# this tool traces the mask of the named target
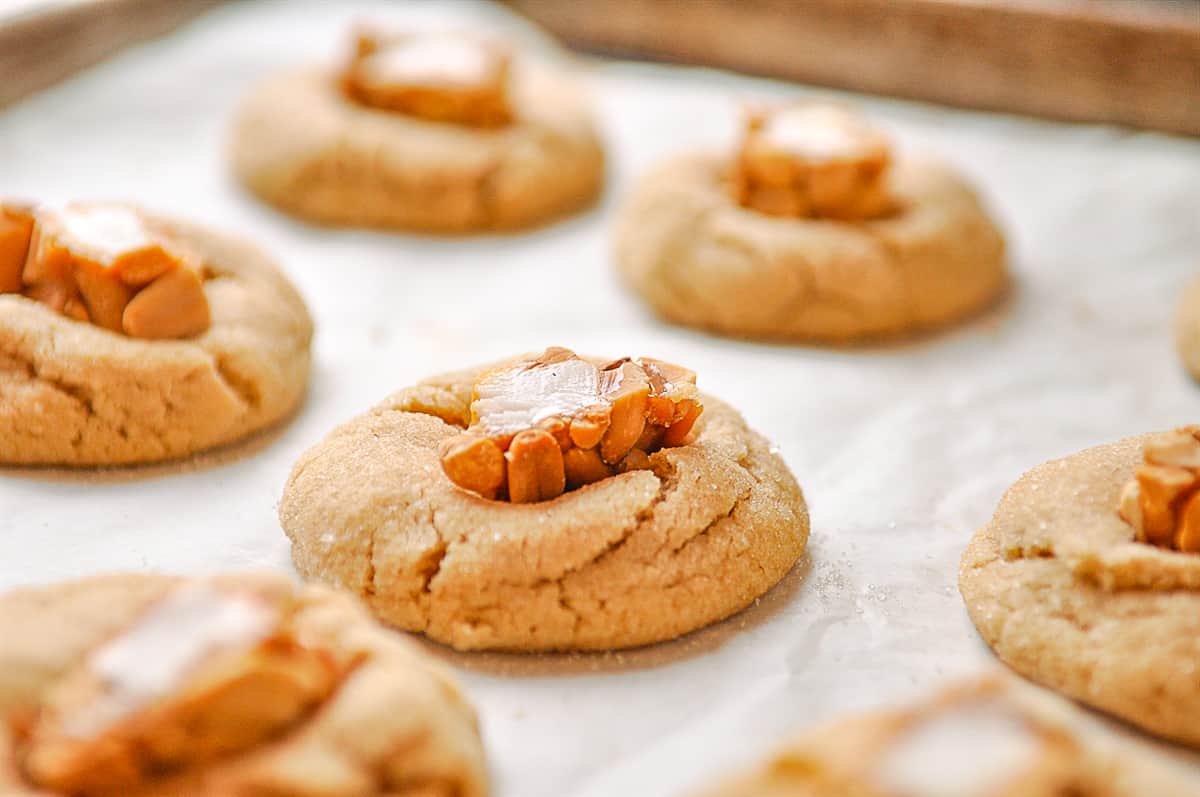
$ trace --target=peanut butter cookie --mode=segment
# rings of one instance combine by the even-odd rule
[[[206,229],[149,214],[129,205],[91,202],[54,209],[6,205],[0,208],[0,463],[28,465],[120,465],[168,460],[234,441],[285,417],[299,404],[307,385],[312,324],[303,300],[270,260],[252,245]]]
[[[960,589],[973,622],[1000,658],[1020,674],[1166,738],[1200,747],[1200,584],[1200,429],[1194,427],[1100,446],[1033,469],[1007,491],[990,523],[978,532],[961,559]]]
[[[1195,379],[1200,380],[1200,277],[1191,282],[1184,292],[1175,319],[1175,338],[1178,351],[1186,369]]]
[[[320,223],[454,233],[527,227],[580,208],[594,199],[603,183],[604,154],[579,87],[515,54],[508,46],[460,33],[358,33],[351,59],[341,70],[305,69],[271,77],[244,102],[234,125],[232,152],[234,171],[242,182],[263,199],[288,212]]]
[[[622,210],[615,233],[615,261],[627,284],[666,320],[739,337],[837,342],[909,333],[942,325],[978,310],[997,299],[1008,285],[1004,240],[971,188],[950,167],[933,161],[895,156],[883,135],[864,120],[842,109],[805,105],[751,113],[737,153],[684,155],[667,161],[642,178]]]
[[[827,724],[796,738],[762,766],[703,793],[704,797],[1039,797],[1139,797],[1150,794],[1166,797],[1182,797],[1189,792],[1160,766],[1095,742],[1086,742],[1072,729],[1069,708],[1046,697],[1023,692],[994,678],[956,686],[910,707],[871,712]]]
[[[75,797],[197,797],[212,795],[287,795],[291,797],[446,796],[481,797],[489,791],[475,715],[450,677],[407,642],[377,625],[354,599],[322,587],[296,588],[283,576],[243,574],[196,579],[124,573],[17,591],[0,597],[0,791],[7,795],[71,795]]]
[[[293,543],[293,559],[303,576],[347,587],[364,598],[382,620],[462,649],[554,650],[623,648],[669,639],[731,615],[773,586],[802,555],[808,536],[808,515],[800,489],[776,451],[729,406],[694,389],[694,374],[653,360],[589,361],[557,348],[535,357],[439,376],[398,392],[366,414],[338,428],[300,459],[289,478],[280,507],[281,524]]]

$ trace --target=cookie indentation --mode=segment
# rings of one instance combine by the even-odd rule
[[[696,397],[694,372],[657,360],[624,358],[601,366],[581,358],[567,349],[552,347],[536,358],[513,363],[484,372],[474,384],[470,428],[441,444],[441,464],[447,476],[457,485],[485,497],[506,499],[516,504],[553,499],[565,491],[598,481],[617,473],[649,468],[649,453],[684,443],[704,408]]]
[[[404,33],[389,35],[364,30],[357,33],[354,53],[342,77],[343,90],[352,99],[370,107],[409,115],[419,118],[481,128],[501,127],[511,122],[513,115],[508,96],[510,52],[500,44],[460,34],[442,33]]]
[[[59,209],[13,205],[0,206],[0,292],[19,293],[48,306],[62,315],[135,338],[150,339],[194,338],[209,328],[212,315],[202,286],[201,261],[134,208],[114,203],[74,203]]]
[[[893,206],[885,182],[891,155],[886,137],[860,116],[844,108],[825,105],[796,105],[749,111],[741,147],[734,165],[731,183],[732,196],[741,206],[774,216],[852,220],[886,216]]]

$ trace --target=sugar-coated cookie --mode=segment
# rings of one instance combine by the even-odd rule
[[[510,52],[506,47],[461,35],[412,33],[388,36],[360,34],[355,56],[345,69],[302,69],[271,77],[244,100],[235,122],[232,141],[233,168],[239,179],[261,198],[290,213],[321,223],[451,233],[522,228],[577,210],[595,199],[603,183],[604,154],[582,90],[569,80]]]
[[[670,416],[685,424],[683,400],[697,400],[704,408],[682,444],[636,451],[632,434],[620,452],[576,435],[577,446],[556,417],[544,426],[563,449],[514,437],[503,455],[509,483],[496,489],[490,499],[457,485],[450,477],[454,444],[481,409],[471,407],[478,380],[497,369],[482,367],[432,378],[395,394],[369,412],[338,428],[299,459],[286,485],[280,507],[281,524],[292,541],[295,565],[305,577],[340,585],[362,596],[382,620],[462,649],[558,650],[623,648],[672,638],[740,611],[784,576],[805,550],[809,519],[800,489],[778,453],[729,406],[703,393],[681,392]],[[599,451],[607,469],[599,480],[561,492],[569,461],[580,451]],[[517,477],[554,481],[556,489],[510,502]],[[615,408],[606,429],[624,428]],[[580,406],[596,402],[594,393],[581,391]],[[502,368],[532,363],[535,358],[520,358]],[[646,421],[645,435],[663,434]],[[649,419],[658,398],[643,406]]]
[[[822,725],[794,739],[761,766],[702,793],[703,797],[1066,797],[1182,797],[1189,792],[1161,767],[1131,754],[1115,751],[1111,745],[1083,739],[1072,727],[1072,716],[1068,706],[991,678],[955,686],[909,707],[868,712]]]
[[[615,263],[629,287],[666,320],[738,337],[836,342],[909,333],[943,325],[972,313],[995,301],[1008,287],[1004,238],[965,179],[944,163],[891,154],[879,134],[854,116],[821,107],[803,106],[752,119],[740,151],[736,154],[689,154],[672,157],[641,178],[621,211],[615,233]],[[777,120],[779,141],[768,136]]]
[[[88,276],[81,265],[76,279],[34,283],[24,294],[0,292],[0,464],[117,465],[169,460],[237,440],[288,416],[304,396],[309,372],[312,323],[302,298],[267,256],[251,244],[202,227],[142,213],[160,234],[185,251],[196,268],[177,271],[202,288],[206,308],[186,308],[197,315],[183,327],[176,323],[181,316],[162,307],[183,307],[144,300],[187,296],[188,283],[168,284],[169,278],[152,283],[126,304],[112,305],[109,288],[121,290],[114,280],[100,286],[103,290],[45,297],[38,290],[61,291]],[[130,272],[158,266],[143,247],[121,261]],[[106,223],[87,226],[88,235],[117,239],[126,232]],[[89,267],[103,265],[101,257],[81,259]],[[48,257],[44,263],[70,262]]]
[[[6,795],[71,795],[75,797],[210,797],[214,795],[317,797],[482,797],[489,791],[475,714],[449,676],[408,642],[376,624],[353,598],[319,586],[296,588],[286,577],[267,574],[236,574],[190,579],[144,574],[119,574],[19,590],[0,597],[0,792]]]
[[[1196,379],[1200,381],[1200,278],[1196,278],[1186,288],[1181,298],[1175,318],[1174,330],[1177,349],[1187,371]]]
[[[1027,473],[1006,492],[992,520],[978,532],[962,556],[959,581],[966,607],[979,632],[1005,663],[1024,676],[1157,734],[1193,746],[1200,746],[1200,548],[1200,442],[1194,428],[1124,440],[1044,464]]]

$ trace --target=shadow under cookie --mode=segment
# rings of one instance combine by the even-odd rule
[[[1195,665],[1200,659],[1200,555],[1168,550],[1134,540],[1134,528],[1117,514],[1119,496],[1140,461],[1144,438],[1132,438],[1044,464],[1026,474],[1006,492],[991,522],[978,532],[962,556],[959,584],[969,614],[984,639],[1004,662],[1025,676],[1158,735],[1190,745],[1200,747],[1200,686]]]
[[[463,650],[605,650],[639,646],[677,637],[742,610],[784,577],[803,553],[808,537],[808,514],[799,487],[777,452],[730,407],[706,395],[694,442],[650,454],[650,469],[626,472],[566,493],[552,500],[520,505],[488,500],[454,486],[441,470],[437,447],[466,426],[476,370],[436,378],[398,393],[368,413],[340,427],[301,458],[286,485],[280,507],[281,523],[292,541],[294,563],[304,576],[344,586],[361,595],[382,620]]]

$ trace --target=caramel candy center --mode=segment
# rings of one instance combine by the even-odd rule
[[[487,128],[508,124],[512,119],[507,90],[511,54],[498,45],[467,36],[444,33],[413,33],[388,36],[360,32],[356,42],[356,52],[343,74],[342,86],[350,98],[369,106],[435,121]]]
[[[769,215],[850,220],[884,216],[892,210],[886,184],[886,172],[891,159],[887,139],[863,118],[839,107],[820,105],[802,105],[753,111],[748,115],[742,143],[733,171],[732,190],[735,200],[743,206]]]
[[[1118,508],[1120,516],[1134,527],[1136,540],[1188,553],[1200,552],[1200,426],[1191,426],[1152,436],[1147,439],[1143,449],[1144,463],[1135,470],[1134,477],[1123,487]]]
[[[187,585],[165,595],[130,628],[105,644],[50,689],[21,749],[24,770],[34,784],[65,793],[85,795],[125,794],[155,776],[192,766],[263,741],[288,726],[329,695],[341,675],[331,655],[300,646],[287,628],[288,609],[255,596],[224,592],[206,585]]]
[[[649,467],[648,454],[662,447],[683,444],[702,411],[695,388],[695,375],[686,369],[653,359],[621,359],[600,367],[563,348],[550,348],[537,358],[485,372],[475,382],[470,428],[444,442],[441,451],[442,468],[455,484],[489,498],[506,498],[515,504],[552,499],[563,492],[627,470]]]
[[[112,203],[75,203],[59,209],[0,206],[0,292],[20,293],[76,320],[87,322],[134,337],[152,339],[192,337],[204,332],[212,321],[197,267],[179,246],[157,231],[133,208]]]

